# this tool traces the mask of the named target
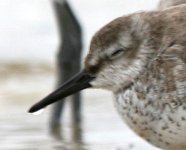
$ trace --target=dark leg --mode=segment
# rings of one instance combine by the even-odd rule
[[[58,22],[59,34],[61,42],[59,49],[57,60],[58,74],[58,84],[56,85],[60,85],[80,70],[81,52],[82,46],[81,29],[79,25],[67,2],[60,2],[60,0],[56,0],[58,1],[54,1],[54,6],[56,14],[57,22]],[[65,100],[61,100],[52,107],[52,112],[50,120],[50,126],[52,131],[54,131],[60,129],[60,122],[61,114],[64,108]],[[80,108],[81,104],[80,94],[75,94],[72,98],[73,121],[75,122],[79,122],[81,117],[80,112],[81,112]]]
[[[81,109],[81,97],[80,93],[75,94],[72,98],[73,98],[72,101],[72,121],[75,123],[73,124],[77,124],[81,122],[81,113],[80,115]]]

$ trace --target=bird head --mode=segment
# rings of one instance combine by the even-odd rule
[[[28,112],[34,112],[40,109],[65,97],[87,88],[91,87],[94,88],[101,88],[109,90],[116,92],[121,89],[125,89],[131,85],[139,75],[139,74],[143,72],[146,64],[152,51],[149,45],[148,38],[150,34],[147,29],[149,28],[148,24],[149,23],[145,24],[141,14],[136,14],[132,15],[118,18],[108,24],[98,31],[93,37],[91,43],[89,52],[85,60],[84,67],[83,71],[76,75],[70,80],[65,83],[60,87],[42,100],[35,104]],[[152,42],[152,39],[149,40]]]
[[[128,87],[134,80],[138,75],[142,69],[144,63],[140,55],[140,51],[139,51],[141,40],[139,39],[132,26],[134,26],[132,18],[129,16],[123,17],[118,18],[107,25],[100,30],[93,36],[90,47],[90,50],[85,60],[85,70],[91,74],[96,77],[90,83],[92,87],[97,88],[101,88],[109,90],[115,92],[122,88]]]

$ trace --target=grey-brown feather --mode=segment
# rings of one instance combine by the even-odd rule
[[[166,10],[136,13],[128,16],[121,17],[111,22],[96,33],[92,40],[90,50],[85,61],[85,69],[91,74],[93,74],[97,77],[91,83],[92,87],[110,90],[114,93],[116,106],[125,122],[139,135],[154,145],[164,149],[175,150],[182,150],[186,149],[186,134],[185,136],[186,128],[186,44],[186,5],[180,5]],[[120,48],[124,48],[124,52],[116,58],[111,59],[109,54]]]
[[[160,0],[158,7],[158,9],[162,10],[165,9],[169,8],[170,7],[179,5],[184,4],[186,4],[186,0]]]

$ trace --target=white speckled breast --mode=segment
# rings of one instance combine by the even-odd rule
[[[159,108],[155,103],[148,101],[139,100],[134,92],[128,90],[124,93],[121,93],[117,95],[116,102],[115,100],[117,109],[124,120],[138,135],[145,139],[149,142],[161,148],[165,148],[169,147],[169,149],[186,149],[186,115],[186,105],[181,105],[173,103],[169,104],[165,104],[163,109],[159,109]]]
[[[115,101],[116,107],[122,117],[125,121],[137,134],[145,139],[151,143],[159,147],[164,149],[175,150],[186,150],[186,83],[185,79],[186,77],[186,68],[185,64],[178,61],[174,60],[174,62],[167,61],[163,63],[161,61],[161,65],[157,65],[157,61],[149,68],[147,72],[142,75],[131,87],[126,90],[120,91],[115,95]]]

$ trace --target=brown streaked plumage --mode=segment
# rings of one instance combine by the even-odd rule
[[[142,12],[118,18],[111,22],[96,33],[92,40],[89,52],[85,60],[85,66],[83,71],[65,84],[38,103],[33,106],[29,111],[32,112],[36,111],[58,100],[63,97],[78,91],[89,87],[106,89],[112,91],[115,97],[114,101],[117,109],[125,121],[138,135],[159,148],[170,150],[186,150],[186,91],[186,16],[186,5],[181,5],[167,10],[159,11]]]
[[[186,0],[160,0],[158,7],[159,10],[167,9],[167,8],[178,5],[185,4],[186,4]]]

